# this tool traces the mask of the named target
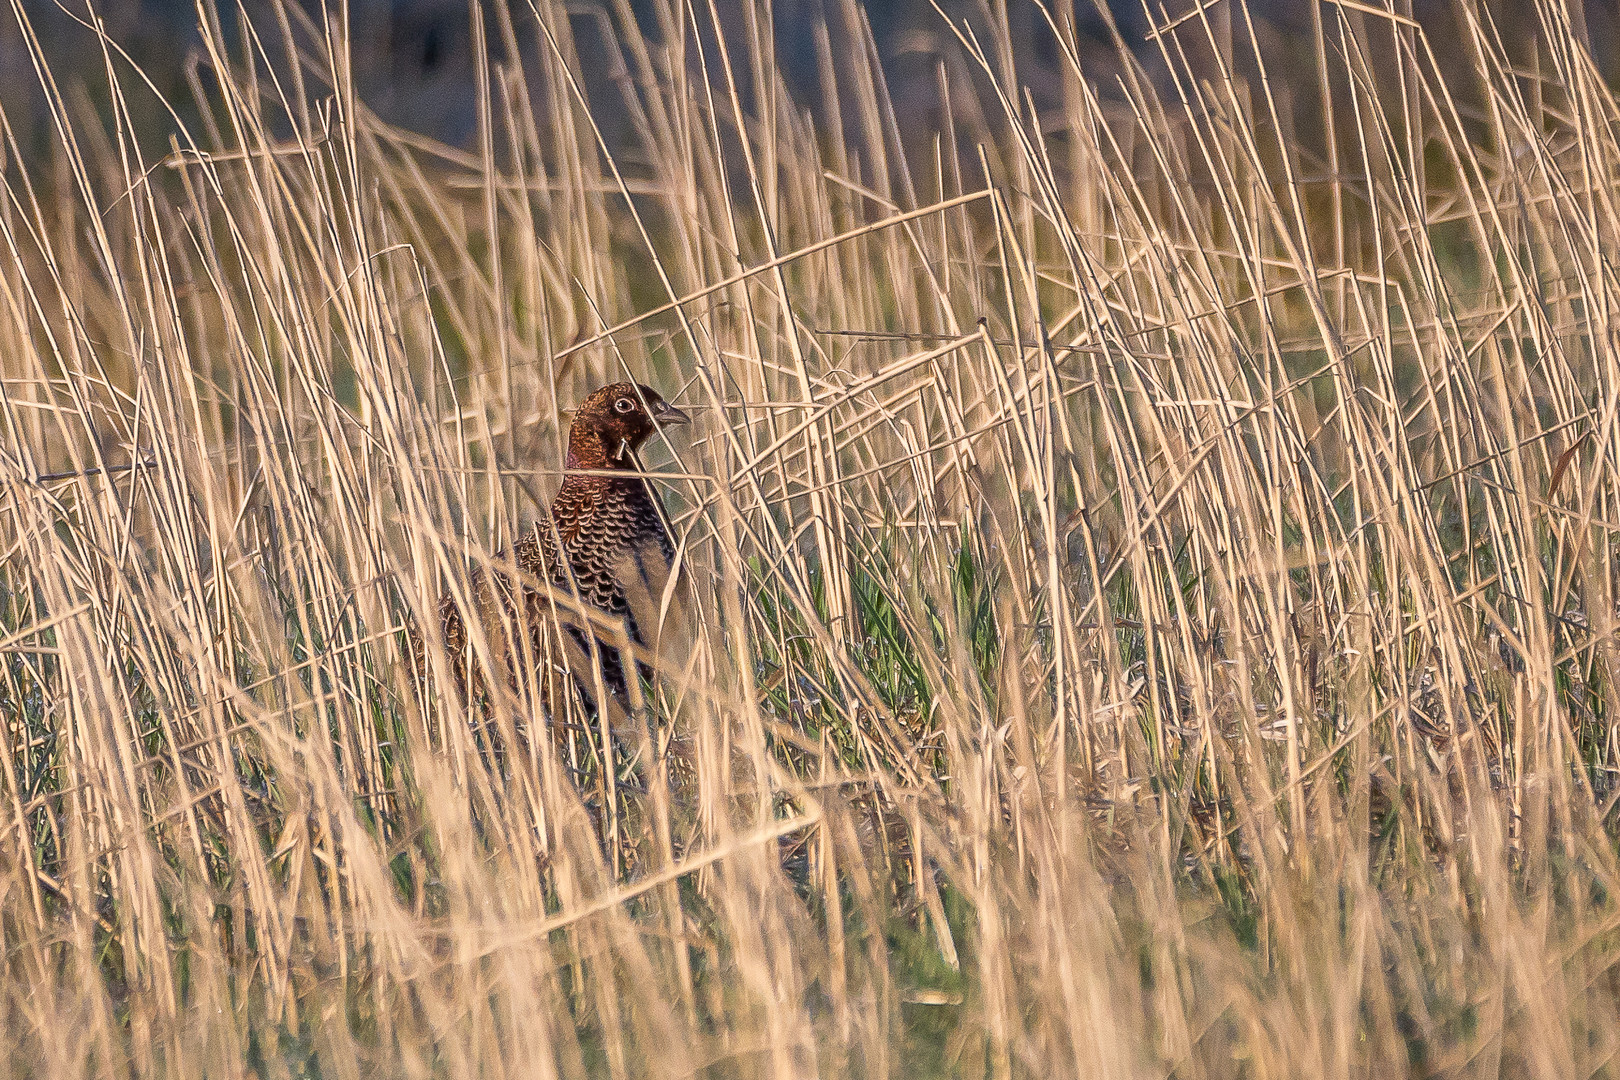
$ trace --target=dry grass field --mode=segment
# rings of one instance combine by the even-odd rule
[[[471,11],[481,94],[475,145],[454,150],[382,123],[355,95],[343,18],[290,6],[225,24],[207,0],[192,100],[160,102],[116,40],[86,26],[82,73],[37,67],[53,149],[26,159],[7,117],[0,229],[0,1077],[1587,1077],[1620,1075],[1620,733],[1614,719],[1620,658],[1620,108],[1567,5],[1541,0],[1507,25],[1474,0],[1432,24],[1382,0],[1323,0],[1306,35],[1282,41],[1235,0],[1167,12],[1093,71],[1062,4],[1039,16],[1063,80],[1051,108],[1026,95],[1001,9],[939,27],[940,115],[897,117],[854,0],[828,0],[816,36],[816,101],[780,73],[769,4],[516,2]],[[680,547],[643,709],[593,718],[548,664],[470,707],[449,691],[433,612],[530,525],[558,485],[569,408],[595,385],[633,375],[695,418],[643,455]],[[431,672],[412,673],[410,628],[424,632]],[[175,132],[166,149],[136,137],[156,120]]]

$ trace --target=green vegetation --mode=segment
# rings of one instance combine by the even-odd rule
[[[855,8],[830,3],[815,110],[800,107],[775,65],[766,3],[731,18],[661,0],[591,19],[551,2],[485,13],[480,136],[469,154],[387,127],[353,97],[345,30],[281,8],[226,38],[208,8],[202,78],[160,157],[142,151],[157,102],[111,40],[91,108],[45,78],[58,138],[50,162],[5,161],[0,294],[0,1076],[1112,1077],[1605,1076],[1620,1072],[1620,741],[1610,720],[1620,616],[1620,367],[1616,345],[1620,101],[1598,76],[1582,25],[1547,3],[1510,36],[1468,0],[1434,26],[1351,0],[1317,6],[1311,35],[1283,47],[1234,2],[1166,14],[1144,51],[1084,60],[1064,8],[1036,28],[1066,67],[1048,109],[1023,96],[1006,23],[939,24],[940,129],[901,130]],[[570,404],[623,373],[655,385],[698,422],[647,455],[682,547],[645,709],[609,732],[542,669],[464,709],[433,640],[439,596],[460,596],[554,488]],[[585,99],[574,32],[621,75]],[[429,638],[427,679],[409,663],[410,627]]]

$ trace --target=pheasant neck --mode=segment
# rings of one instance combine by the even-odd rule
[[[618,469],[633,470],[637,467],[632,449],[621,442],[619,446],[608,446],[607,441],[597,432],[571,432],[565,468],[570,469]]]

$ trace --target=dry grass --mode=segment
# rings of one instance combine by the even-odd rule
[[[1444,39],[1375,3],[1322,3],[1285,79],[1241,4],[1217,3],[1152,39],[1158,54],[1091,83],[1059,11],[1064,106],[1035,120],[997,19],[962,28],[938,63],[949,106],[936,140],[898,129],[857,7],[829,3],[814,122],[779,77],[767,4],[736,11],[657,3],[645,38],[620,2],[593,19],[547,1],[474,21],[485,64],[477,152],[443,150],[379,124],[352,95],[343,28],[276,11],[227,42],[210,12],[193,116],[165,157],[141,156],[132,117],[154,107],[135,70],[105,41],[111,112],[97,122],[55,92],[57,164],[31,174],[10,157],[0,218],[0,600],[0,1074],[23,1076],[1601,1076],[1620,1071],[1620,882],[1613,834],[1620,415],[1617,104],[1558,4],[1505,40],[1485,10],[1464,1]],[[613,734],[574,710],[533,739],[538,685],[499,697],[479,734],[455,698],[412,683],[404,630],[508,542],[555,485],[562,409],[621,371],[653,383],[699,418],[690,436],[648,454],[682,547],[650,710]],[[613,69],[585,102],[574,32]]]

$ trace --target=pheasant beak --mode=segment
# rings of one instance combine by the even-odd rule
[[[691,423],[691,419],[688,414],[660,399],[653,407],[652,414],[654,420],[661,426],[674,426],[687,425]]]

